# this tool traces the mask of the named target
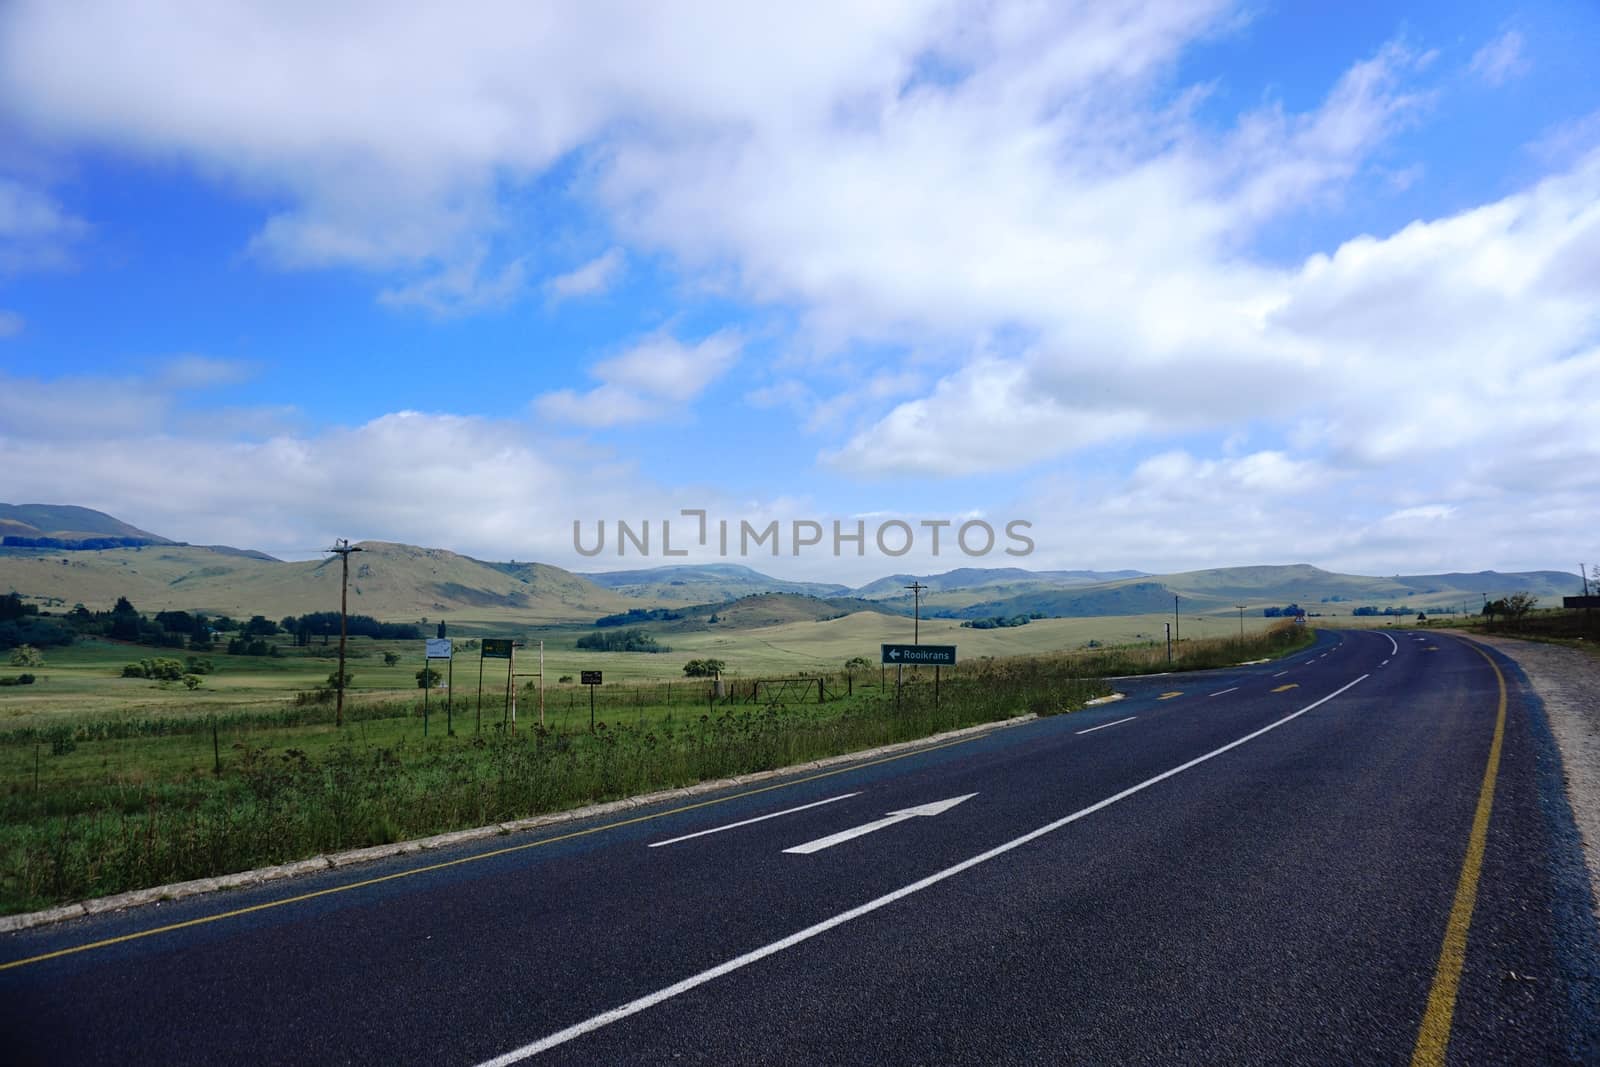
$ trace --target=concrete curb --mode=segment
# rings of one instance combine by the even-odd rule
[[[429,851],[458,844],[587,819],[811,771],[817,771],[935,745],[1033,721],[1039,716],[1028,713],[1008,719],[995,721],[914,740],[772,770],[757,772],[588,806],[412,840],[323,855],[279,865],[225,875],[136,890],[29,913],[0,917],[0,935],[69,920],[224,890],[245,888],[309,873],[324,872],[400,855]]]

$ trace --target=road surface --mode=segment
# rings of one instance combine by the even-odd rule
[[[1399,631],[1323,633],[1314,648],[1277,664],[1119,681],[1125,700],[906,754],[448,850],[0,937],[0,1046],[11,1063],[422,1062],[938,1063],[1047,1062],[1561,1063],[1599,1061],[1600,941],[1556,755],[1540,710],[1511,661],[1442,634]]]

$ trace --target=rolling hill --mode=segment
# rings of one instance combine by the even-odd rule
[[[583,577],[622,596],[657,603],[711,604],[763,593],[789,593],[826,597],[849,594],[849,587],[836,584],[794,581],[775,578],[745,566],[736,564],[690,564],[635,570],[582,573]]]
[[[72,542],[101,538],[121,538],[148,544],[171,544],[168,539],[130,525],[102,512],[80,506],[36,504],[14,505],[0,502],[0,537],[43,538]]]
[[[739,564],[718,563],[583,574],[541,563],[487,562],[443,550],[369,540],[351,560],[350,611],[392,621],[447,617],[471,621],[582,625],[632,609],[668,608],[678,613],[671,630],[762,628],[798,621],[826,620],[861,612],[909,616],[913,604],[903,587],[915,579],[928,587],[920,605],[924,618],[970,619],[991,616],[1099,617],[1170,613],[1175,595],[1184,615],[1223,615],[1294,603],[1322,615],[1348,615],[1356,606],[1405,607],[1421,611],[1476,608],[1485,600],[1527,590],[1548,604],[1582,590],[1578,576],[1561,571],[1449,573],[1380,577],[1340,574],[1307,564],[1218,568],[1151,576],[1142,572],[965,567],[934,575],[890,575],[859,587],[778,579]],[[121,595],[146,612],[171,609],[276,617],[337,607],[339,567],[333,558],[287,563],[258,552],[221,546],[199,547],[168,540],[91,509],[71,505],[0,505],[0,531],[56,539],[135,538],[148,543],[108,549],[0,547],[0,591],[15,591],[51,611],[79,604],[106,609]]]
[[[12,550],[0,555],[0,589],[14,590],[35,601],[66,609],[80,602],[92,608],[109,608],[118,596],[126,596],[144,612],[172,609],[236,615],[263,614],[273,618],[338,608],[340,569],[337,559],[286,562],[190,546],[162,545],[84,552]],[[351,557],[349,611],[390,621],[460,615],[473,620],[515,620],[533,622],[584,622],[628,607],[626,600],[562,569],[539,564],[494,566],[449,551],[380,542],[361,542],[362,553]]]

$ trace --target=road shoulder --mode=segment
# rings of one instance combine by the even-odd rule
[[[1582,842],[1583,854],[1594,900],[1600,901],[1600,658],[1572,648],[1498,636],[1461,634],[1471,640],[1488,646],[1511,658],[1522,671],[1545,708],[1549,726],[1559,749],[1567,798]]]

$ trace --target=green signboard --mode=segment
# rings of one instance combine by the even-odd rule
[[[512,639],[487,639],[482,639],[482,658],[499,658],[512,659]]]
[[[882,644],[882,663],[888,665],[941,666],[953,666],[956,662],[956,645],[947,645]]]

